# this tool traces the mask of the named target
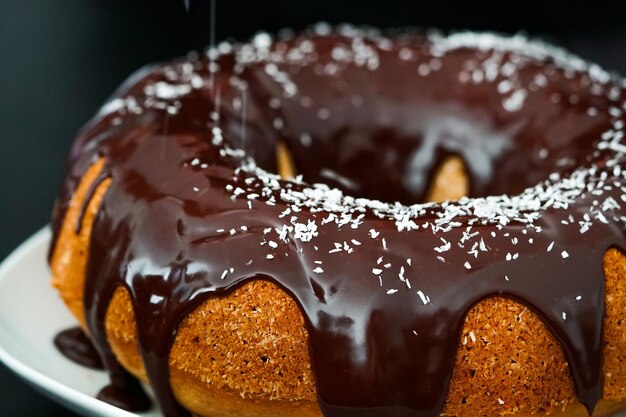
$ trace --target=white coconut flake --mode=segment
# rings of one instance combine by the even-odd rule
[[[429,301],[425,294],[420,290],[418,290],[417,293],[421,300],[424,305],[428,304]]]

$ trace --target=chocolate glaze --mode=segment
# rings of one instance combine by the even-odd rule
[[[91,341],[85,334],[83,330],[77,326],[60,332],[54,339],[54,343],[59,352],[63,354],[67,358],[80,365],[95,369],[104,369],[102,361]]]
[[[620,156],[602,133],[624,127],[619,107],[624,93],[615,80],[559,52],[545,52],[541,46],[490,36],[466,35],[468,45],[457,45],[458,38],[437,39],[414,35],[390,39],[349,30],[340,35],[311,34],[271,44],[261,35],[251,44],[222,49],[214,88],[210,87],[207,57],[147,68],[134,75],[81,133],[72,149],[67,178],[55,212],[54,225],[58,232],[69,200],[86,169],[99,157],[107,162],[101,178],[112,178],[93,227],[84,295],[85,310],[90,333],[117,388],[129,384],[129,377],[115,360],[106,341],[104,319],[109,298],[119,285],[129,290],[136,316],[139,346],[154,393],[165,417],[188,415],[176,402],[169,386],[168,357],[180,320],[209,297],[224,295],[250,280],[263,279],[276,283],[297,301],[306,323],[320,406],[326,417],[400,416],[435,417],[444,405],[464,317],[471,307],[488,296],[501,295],[519,301],[537,313],[563,347],[579,399],[591,413],[602,393],[601,340],[604,305],[603,255],[610,246],[625,248],[623,210],[607,201],[622,202]],[[514,197],[497,197],[439,205],[383,207],[365,200],[338,199],[336,191],[309,188],[309,183],[326,182],[356,196],[414,204],[423,198],[434,171],[448,155],[459,155],[467,165],[472,196],[513,195],[539,182],[542,186]],[[305,182],[279,181],[253,168],[240,149],[262,169],[276,171],[275,148],[278,139],[286,143]],[[521,212],[503,211],[520,203]],[[590,227],[581,227],[591,212]]]
[[[54,343],[59,352],[72,361],[83,366],[99,370],[104,369],[103,360],[91,341],[80,327],[75,327],[60,332],[54,339]],[[127,374],[126,371],[122,370],[122,375],[113,379],[115,382],[105,387],[98,393],[97,398],[129,411],[135,411],[139,412],[148,410],[151,405],[150,399],[146,396],[138,382]]]
[[[149,410],[151,407],[151,402],[137,381],[133,379],[132,385],[128,386],[121,384],[113,379],[114,382],[106,386],[97,394],[96,398],[128,411],[135,412],[141,412]]]

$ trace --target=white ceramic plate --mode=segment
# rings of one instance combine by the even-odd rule
[[[57,351],[52,342],[55,335],[60,331],[76,325],[76,321],[67,310],[56,293],[49,284],[50,274],[46,260],[46,256],[51,234],[48,228],[44,228],[18,247],[0,266],[0,360],[27,382],[42,393],[82,415],[98,417],[135,417],[139,415],[127,412],[95,399],[94,396],[109,380],[104,372],[91,370],[75,364],[64,357]],[[138,414],[145,417],[159,417],[160,413],[154,411]]]

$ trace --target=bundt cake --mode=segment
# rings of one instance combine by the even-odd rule
[[[78,135],[70,154],[67,175],[53,214],[54,237],[50,253],[53,283],[101,356],[113,382],[99,396],[122,406],[140,394],[135,378],[149,383],[164,415],[379,417],[609,415],[626,406],[626,260],[623,255],[626,209],[624,122],[625,101],[623,80],[561,50],[526,38],[477,33],[382,33],[374,29],[320,25],[303,34],[258,35],[248,44],[220,44],[205,53],[142,69],[130,78]]]

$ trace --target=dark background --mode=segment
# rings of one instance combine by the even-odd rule
[[[0,0],[0,260],[23,240],[48,222],[49,213],[64,170],[64,160],[74,134],[123,79],[135,69],[151,61],[167,59],[209,43],[209,2],[200,0],[191,0],[191,11],[187,14],[182,0]],[[279,0],[257,1],[217,0],[217,40],[232,37],[243,41],[259,30],[276,31],[284,27],[302,29],[314,22],[322,20],[332,23],[348,22],[386,27],[411,26],[459,29],[491,30],[513,33],[523,30],[532,36],[550,40],[608,68],[626,74],[626,13],[620,11],[620,1],[525,0],[513,1],[384,0],[372,1],[342,0]],[[48,401],[21,383],[0,364],[0,416],[69,416],[73,414]]]

